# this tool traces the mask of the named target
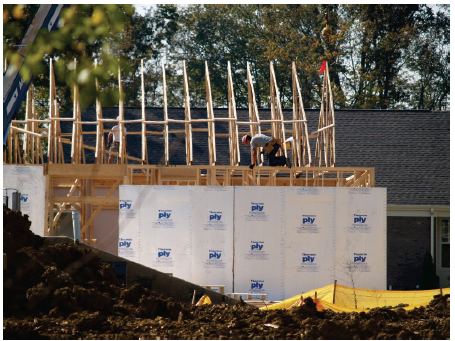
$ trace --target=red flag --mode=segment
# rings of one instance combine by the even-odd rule
[[[323,61],[321,67],[319,71],[319,74],[323,73],[326,69],[326,61]]]

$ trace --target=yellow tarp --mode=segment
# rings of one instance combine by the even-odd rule
[[[334,284],[300,294],[288,299],[260,309],[287,309],[298,301],[302,295],[303,299],[307,297],[315,298],[315,293],[317,293],[318,304],[327,309],[340,312],[363,311],[377,307],[391,306],[394,307],[402,303],[410,305],[403,308],[408,310],[416,307],[428,305],[435,295],[440,294],[440,290],[400,291],[375,290],[367,289],[355,289],[341,285],[336,285],[335,305],[333,301]],[[450,294],[450,288],[442,289],[443,295]],[[355,299],[357,302],[357,310],[355,307]]]
[[[210,304],[212,303],[209,297],[210,296],[205,295],[204,294],[198,302],[197,302],[196,306],[200,306],[204,304]]]

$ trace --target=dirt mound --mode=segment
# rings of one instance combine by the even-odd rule
[[[311,298],[307,298],[304,305],[288,310],[259,310],[239,300],[234,306],[222,305],[206,305],[198,307],[176,302],[138,284],[128,288],[120,286],[111,266],[98,260],[91,251],[77,245],[61,244],[45,246],[42,238],[31,233],[28,217],[4,208],[4,251],[8,256],[7,268],[4,272],[4,339],[157,339],[269,339],[448,339],[450,335],[450,309],[448,301],[449,296],[437,297],[426,307],[421,307],[407,312],[403,309],[376,308],[366,313],[337,313],[329,311],[318,312]]]

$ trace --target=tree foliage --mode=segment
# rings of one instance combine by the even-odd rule
[[[116,76],[119,63],[123,69],[128,69],[129,65],[122,60],[113,52],[119,41],[119,34],[123,32],[126,19],[134,13],[133,5],[72,5],[61,11],[59,29],[52,32],[41,30],[33,44],[27,47],[27,54],[20,71],[22,78],[27,81],[34,75],[38,86],[48,84],[49,66],[49,59],[53,58],[55,62],[55,72],[58,85],[66,84],[67,88],[61,95],[60,100],[66,109],[69,104],[72,85],[76,84],[80,85],[81,101],[81,106],[85,107],[93,103],[97,92],[95,88],[95,76],[101,84],[101,91],[97,93],[105,103],[114,103],[113,99],[118,98],[118,90],[108,88],[109,81]],[[4,55],[8,62],[17,66],[20,58],[15,46],[22,38],[39,6],[9,5],[4,5],[4,40],[3,49]],[[94,62],[95,58],[99,60],[99,65],[95,69]]]
[[[449,109],[450,93],[450,5],[394,5],[384,4],[362,5],[269,5],[199,5],[153,5],[144,15],[134,14],[132,5],[73,5],[63,13],[61,29],[52,33],[42,33],[36,43],[30,49],[23,77],[34,73],[37,84],[47,86],[49,56],[55,58],[59,89],[58,93],[62,103],[71,106],[71,84],[78,83],[83,91],[85,105],[93,104],[95,96],[94,77],[98,77],[101,84],[99,95],[104,105],[112,105],[118,102],[117,67],[121,64],[125,105],[141,105],[140,59],[144,59],[146,106],[162,106],[163,79],[161,62],[165,61],[168,106],[183,106],[183,60],[187,60],[191,105],[202,107],[206,106],[205,62],[208,61],[214,106],[227,107],[227,62],[231,63],[236,102],[239,107],[247,107],[248,99],[246,68],[250,62],[258,107],[270,107],[270,75],[269,62],[273,61],[282,106],[292,107],[292,85],[291,70],[292,62],[296,63],[305,106],[315,108],[320,106],[322,76],[318,73],[322,60],[328,63],[334,96],[334,103],[337,108],[386,109],[400,108],[445,110]],[[17,59],[14,47],[19,42],[39,5],[4,5],[4,54],[11,64]],[[96,58],[101,64],[95,69],[92,62]],[[73,58],[77,58],[77,67],[74,73]]]

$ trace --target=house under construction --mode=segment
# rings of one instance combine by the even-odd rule
[[[118,74],[120,98],[119,106],[115,108],[103,108],[97,98],[95,107],[81,113],[78,88],[74,86],[74,103],[72,116],[60,115],[56,94],[53,68],[51,60],[50,71],[49,117],[38,120],[34,106],[33,86],[28,90],[25,120],[12,120],[4,153],[4,164],[31,165],[43,165],[46,179],[45,210],[45,235],[54,235],[56,225],[63,212],[79,211],[81,215],[81,240],[91,245],[97,245],[95,219],[102,210],[118,210],[118,185],[181,185],[204,186],[307,186],[374,187],[374,167],[336,167],[335,118],[328,66],[324,72],[321,105],[318,116],[313,115],[314,122],[309,121],[305,112],[295,64],[292,65],[293,110],[282,110],[273,64],[270,62],[270,110],[258,109],[249,64],[247,69],[249,109],[237,109],[233,86],[231,68],[228,61],[228,91],[229,105],[227,109],[213,109],[208,63],[205,74],[207,110],[190,108],[189,88],[185,61],[183,68],[184,108],[168,108],[166,94],[166,75],[163,63],[163,108],[145,108],[144,69],[142,60],[142,106],[138,108],[125,108],[122,99],[122,81],[120,69]],[[284,153],[292,162],[292,167],[268,167],[263,154],[258,154],[258,166],[251,170],[247,165],[253,163],[249,147],[241,146],[242,135],[262,133],[278,138],[282,141],[292,137],[294,142],[285,144]],[[120,144],[118,153],[109,152],[106,147],[107,137],[113,126],[120,125]],[[108,164],[109,154],[115,154],[119,164]],[[43,151],[42,145],[47,143],[47,152]],[[308,124],[317,128],[311,132]]]

